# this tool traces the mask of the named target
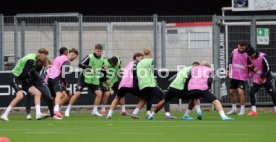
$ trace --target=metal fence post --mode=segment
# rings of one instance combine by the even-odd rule
[[[251,34],[251,45],[256,49],[257,48],[256,45],[256,39],[257,41],[256,34],[256,19],[254,15],[251,22],[251,32],[250,30]]]
[[[83,18],[82,14],[80,14],[78,15],[79,29],[79,60],[81,61],[83,54]]]
[[[14,20],[14,63],[16,64],[18,60],[18,32],[17,34],[18,30],[18,27],[17,18],[15,15]]]
[[[162,21],[161,28],[161,66],[162,68],[166,68],[166,22],[164,21]]]
[[[25,21],[22,21],[21,24],[21,57],[24,57],[26,55],[25,46]]]
[[[220,80],[218,76],[217,77],[216,72],[219,68],[219,52],[220,44],[219,46],[220,36],[219,38],[220,30],[220,26],[219,24],[221,23],[218,23],[218,19],[216,15],[215,14],[212,18],[213,28],[213,54],[214,70],[214,85],[213,83],[214,87],[214,95],[218,97],[220,92]]]
[[[154,55],[154,60],[157,66],[157,40],[158,36],[157,38],[158,26],[158,22],[157,24],[158,20],[158,16],[159,15],[155,14],[153,16],[153,41]]]
[[[105,50],[104,48],[107,57],[109,57],[113,56],[112,54],[113,46],[113,42],[112,44],[113,40],[113,32],[112,34],[113,30],[113,26],[110,22],[107,27],[107,45]]]
[[[4,61],[3,54],[3,50],[4,52],[3,48],[3,44],[4,40],[3,42],[4,37],[3,39],[4,33],[4,17],[1,13],[0,15],[0,71],[4,70],[4,63],[3,59]]]
[[[60,34],[61,28],[59,22],[55,21],[54,27],[55,25],[54,38],[54,47],[53,52],[54,50],[54,56],[52,57],[57,57],[58,55],[58,50],[60,47],[60,42],[61,44],[60,38]]]

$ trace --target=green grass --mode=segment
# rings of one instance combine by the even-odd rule
[[[88,114],[74,114],[69,118],[60,121],[49,119],[37,121],[38,120],[25,121],[25,115],[11,114],[9,118],[9,122],[0,121],[0,136],[6,136],[10,138],[11,142],[92,142],[90,141],[97,142],[149,142],[181,142],[185,141],[190,142],[257,142],[276,142],[276,115],[271,113],[262,113],[258,116],[253,117],[245,116],[232,116],[236,119],[233,121],[221,121],[217,113],[211,112],[206,112],[203,116],[204,120],[200,121],[196,120],[192,121],[185,121],[181,120],[182,113],[172,113],[179,118],[176,120],[164,120],[164,113],[157,114],[154,121],[149,121],[145,119],[145,115],[141,114],[141,120],[133,120],[128,116],[120,116],[115,114],[111,120],[108,120],[104,118],[93,117]]]

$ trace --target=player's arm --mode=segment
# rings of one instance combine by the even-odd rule
[[[156,67],[156,62],[154,60],[152,63],[153,73],[154,71],[154,76],[158,76],[158,71]]]
[[[30,70],[29,75],[30,77],[32,82],[40,83],[44,83],[44,80],[38,71],[34,68]]]
[[[192,70],[190,70],[187,74],[186,78],[186,82],[184,84],[184,89],[187,90],[188,90],[188,83],[189,81],[192,77]]]
[[[229,60],[228,64],[229,64],[227,68],[228,72],[229,70],[230,65],[232,65],[233,56],[233,52],[232,52],[230,57],[229,58],[228,62]]]
[[[83,69],[90,69],[93,67],[89,66],[90,57],[88,55],[80,62],[79,67]]]
[[[62,72],[61,73],[63,73],[71,71],[70,70],[70,66],[69,68],[70,64],[70,61],[67,61],[63,63],[62,68]],[[65,74],[65,76],[64,76],[61,74],[61,79],[62,81],[65,85],[66,88],[68,84],[68,78],[69,74]]]
[[[108,84],[109,83],[107,77],[107,73],[105,67],[103,67],[101,71],[102,77],[101,75],[100,82],[106,82]]]
[[[138,80],[137,73],[137,64],[140,62],[136,61],[138,62],[135,62],[132,69],[133,79],[137,81]]]
[[[21,76],[23,79],[27,78],[28,74],[29,76],[32,69],[33,69],[35,65],[35,61],[31,60],[28,60],[26,63],[22,73]]]
[[[262,60],[263,69],[263,73],[259,76],[264,79],[265,78],[269,78],[271,74],[270,73],[271,69],[269,63],[267,59],[267,56],[265,55]]]
[[[208,88],[211,89],[213,81],[213,78],[211,73],[210,73],[207,81],[208,85]]]
[[[251,61],[249,60],[249,56],[247,59],[247,63],[249,71],[250,71],[254,72],[254,68],[255,68]]]

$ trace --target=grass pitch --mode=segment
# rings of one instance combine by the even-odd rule
[[[205,112],[203,115],[203,120],[183,121],[181,118],[183,113],[171,113],[179,118],[175,120],[166,120],[164,117],[164,113],[158,113],[153,121],[146,120],[144,113],[140,113],[140,120],[133,120],[128,116],[123,116],[116,114],[110,119],[95,117],[88,114],[72,114],[70,117],[60,121],[50,119],[50,118],[43,120],[26,120],[25,115],[19,114],[11,114],[9,118],[9,122],[0,121],[0,136],[6,136],[13,142],[93,142],[173,142],[181,142],[185,141],[190,142],[276,142],[276,114],[271,113],[260,113],[259,116],[240,116],[234,115],[235,121],[221,121],[218,113],[210,112]],[[194,113],[191,116],[196,117]]]

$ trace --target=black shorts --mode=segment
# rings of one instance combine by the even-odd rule
[[[116,92],[117,94],[119,83],[120,82],[115,82],[117,83],[114,83],[112,87],[111,87],[115,94]],[[104,93],[109,91],[109,87],[107,87],[102,84],[101,85],[101,89],[103,93]]]
[[[138,87],[132,88],[123,87],[119,89],[117,95],[116,94],[117,97],[122,98],[128,93],[129,93],[135,96],[140,97],[139,92],[139,88]]]
[[[198,90],[193,90],[189,92],[192,99],[198,98],[202,98],[208,102],[211,103],[216,100],[218,99],[209,91],[207,89],[206,91]]]
[[[101,90],[101,86],[100,85],[88,84],[85,82],[84,77],[83,75],[80,75],[78,83],[76,87],[76,91],[80,91],[81,92],[84,88],[85,87],[89,87],[87,88],[93,92],[98,91],[96,90]]]
[[[160,98],[158,99],[161,100],[165,98],[165,95],[160,88],[156,87],[147,87],[145,88],[141,90],[140,89],[140,93],[139,98],[150,99],[152,99],[154,97]]]
[[[68,96],[70,94],[70,90],[66,89],[68,88],[63,88],[62,91],[66,93]]]
[[[245,81],[233,79],[231,79],[231,82],[230,89],[239,89],[237,88],[244,89],[245,91],[246,87],[247,82]]]
[[[120,81],[118,81],[114,83],[112,87],[113,91],[116,92],[118,91]]]
[[[165,102],[168,102],[175,98],[179,98],[185,100],[191,100],[191,98],[189,94],[188,94],[186,90],[179,90],[174,88],[170,88],[169,87],[168,92],[165,96]]]
[[[99,86],[101,87],[101,91],[104,93],[109,91],[109,87],[107,87],[102,84]]]
[[[62,87],[60,79],[53,79],[49,78],[48,81],[48,86],[51,92],[52,96],[55,96],[57,92],[62,92],[63,91],[63,87]]]
[[[22,90],[26,92],[28,92],[29,88],[34,85],[31,84],[31,83],[21,80],[20,77],[17,77],[12,74],[11,75],[10,80],[11,80],[10,84],[13,89],[15,90],[15,94],[20,91]]]

